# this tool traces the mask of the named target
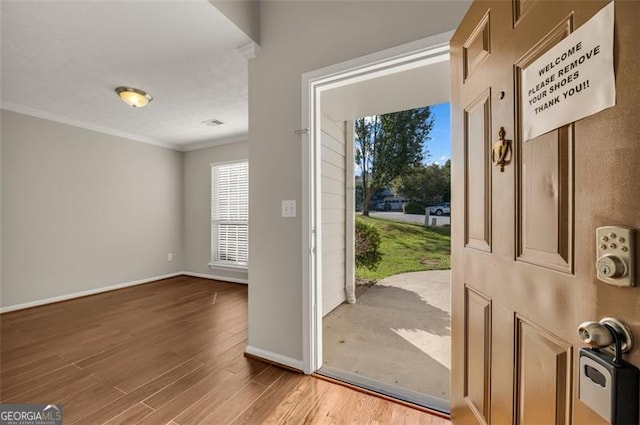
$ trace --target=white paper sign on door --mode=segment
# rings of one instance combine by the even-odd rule
[[[570,123],[594,114],[615,105],[615,81],[613,64],[614,2],[611,2],[583,25],[552,48],[522,71],[522,80],[521,105],[523,124],[523,140],[526,141]]]

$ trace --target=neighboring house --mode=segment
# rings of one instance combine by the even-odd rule
[[[392,211],[402,211],[404,204],[408,201],[404,198],[392,197],[385,197],[383,201],[378,203],[376,207],[377,210]]]

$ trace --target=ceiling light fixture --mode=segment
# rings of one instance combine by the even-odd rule
[[[139,89],[121,86],[114,89],[122,101],[131,106],[135,108],[140,108],[146,106],[149,102],[153,100],[152,96],[144,91]]]

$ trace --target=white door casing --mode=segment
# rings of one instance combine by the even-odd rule
[[[303,177],[302,214],[303,237],[302,248],[305,254],[302,273],[303,295],[303,371],[307,374],[313,373],[322,366],[322,256],[317,254],[322,252],[321,157],[321,118],[322,114],[321,93],[327,90],[449,60],[449,40],[454,32],[446,32],[369,55],[310,72],[302,75],[302,113],[301,134],[303,146],[302,153],[302,173]]]

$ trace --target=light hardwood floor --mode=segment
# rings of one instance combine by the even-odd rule
[[[292,372],[244,357],[247,325],[247,286],[182,276],[153,283],[45,306],[0,315],[0,402],[5,403],[48,403],[63,404],[64,424],[181,424],[343,423],[420,424],[445,425],[451,422],[426,413],[319,379]]]

